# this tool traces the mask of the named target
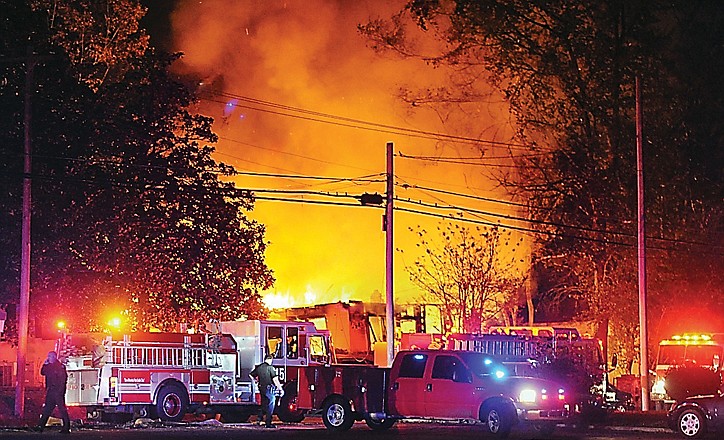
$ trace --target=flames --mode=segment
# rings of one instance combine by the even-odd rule
[[[199,112],[215,117],[215,131],[220,135],[216,159],[235,166],[240,172],[345,177],[367,176],[385,172],[385,143],[395,142],[395,150],[413,155],[480,156],[476,145],[446,143],[435,139],[414,137],[379,129],[367,130],[353,123],[324,123],[311,116],[291,115],[286,106],[398,127],[502,140],[510,131],[508,114],[501,105],[489,102],[482,107],[464,109],[460,120],[422,106],[405,105],[399,98],[401,87],[434,89],[448,81],[444,68],[432,69],[421,61],[374,54],[356,27],[374,17],[389,17],[403,6],[405,1],[331,2],[324,0],[245,2],[209,1],[181,1],[172,15],[173,49],[184,53],[178,72],[204,79]],[[259,200],[250,216],[266,226],[267,249],[266,260],[278,280],[272,291],[264,293],[264,301],[269,308],[293,307],[355,299],[365,301],[385,287],[385,236],[381,223],[382,209],[327,206]],[[397,183],[410,183],[488,197],[493,196],[493,185],[482,177],[481,167],[395,159]],[[395,247],[404,251],[395,254],[395,300],[419,299],[421,292],[411,284],[404,267],[414,264],[416,237],[407,229],[421,224],[434,228],[439,220],[401,212],[395,216]],[[234,181],[241,188],[325,191],[354,194],[385,192],[384,183],[312,181],[279,177],[244,175]],[[441,199],[419,191],[398,189],[400,197],[419,198],[438,204]],[[232,96],[256,98],[280,107],[261,107]],[[305,196],[293,196],[297,202]]]
[[[327,303],[342,302],[346,303],[354,299],[352,293],[344,290],[337,292],[329,293],[323,293],[316,291],[308,285],[306,291],[302,294],[293,293],[288,291],[283,293],[281,292],[271,292],[267,293],[263,296],[263,300],[266,307],[272,310],[278,310],[290,308],[304,307],[311,306],[322,303]]]

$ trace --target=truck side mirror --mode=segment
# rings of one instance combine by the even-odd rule
[[[617,353],[612,354],[611,365],[612,368],[616,368],[618,364],[618,358]]]
[[[712,363],[714,370],[719,370],[721,364],[720,363],[720,358],[718,354],[714,354],[713,356]]]

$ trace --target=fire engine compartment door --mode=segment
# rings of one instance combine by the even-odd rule
[[[92,368],[86,369],[72,370],[68,371],[68,379],[65,400],[68,405],[90,405],[98,403],[99,381],[99,370]]]

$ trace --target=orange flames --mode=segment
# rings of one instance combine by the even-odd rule
[[[385,173],[385,142],[393,141],[397,150],[409,155],[468,157],[481,154],[475,145],[447,143],[392,133],[382,129],[366,130],[353,123],[319,123],[313,115],[294,115],[285,107],[274,108],[231,99],[234,95],[343,117],[420,130],[502,140],[509,132],[508,116],[499,103],[466,108],[460,114],[439,114],[428,109],[406,105],[397,98],[401,87],[432,88],[445,84],[446,72],[418,61],[378,55],[366,47],[366,40],[356,31],[356,25],[377,17],[387,18],[405,3],[380,0],[369,2],[289,1],[237,2],[218,1],[181,2],[172,17],[174,33],[174,49],[185,53],[179,70],[205,79],[205,93],[228,93],[201,101],[198,111],[215,117],[215,130],[220,136],[216,158],[244,172],[354,178]],[[258,200],[250,216],[267,226],[267,264],[274,270],[277,281],[274,289],[263,297],[268,307],[289,307],[354,299],[368,301],[374,290],[385,291],[385,236],[381,226],[382,209]],[[395,159],[396,181],[480,196],[502,198],[482,176],[482,167]],[[439,219],[401,212],[395,216],[395,246],[405,252],[395,254],[395,300],[406,301],[418,299],[422,293],[410,283],[404,267],[413,263],[416,256],[415,239],[407,228],[419,224],[435,227]],[[354,194],[384,192],[384,183],[310,180],[242,175],[235,179],[239,188],[323,191]],[[438,203],[463,204],[460,200],[396,187],[396,196]],[[501,212],[501,206],[476,205],[466,200],[465,206]],[[354,199],[334,198],[335,202],[356,203]],[[283,196],[300,200],[300,196]]]

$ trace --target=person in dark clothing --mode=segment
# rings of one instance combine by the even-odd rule
[[[57,406],[62,420],[63,426],[60,432],[65,434],[70,433],[70,421],[68,412],[65,403],[65,397],[67,382],[67,374],[65,366],[59,361],[56,352],[50,351],[41,369],[41,375],[45,376],[46,390],[46,394],[45,401],[37,429],[39,431],[43,430],[53,410]]]
[[[275,387],[277,393],[283,393],[283,391],[276,369],[271,365],[274,357],[271,353],[265,356],[265,361],[254,368],[249,375],[258,381],[258,387],[262,397],[262,411],[266,413],[266,422],[265,426],[268,428],[273,428],[272,419],[272,415],[274,410],[276,397],[275,394]]]

